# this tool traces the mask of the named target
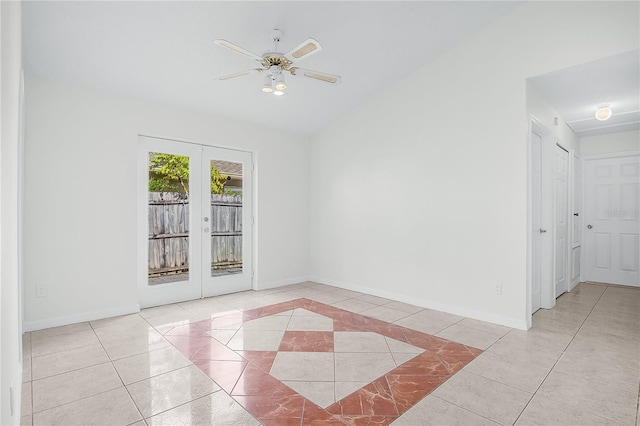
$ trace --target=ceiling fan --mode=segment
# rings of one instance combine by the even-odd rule
[[[340,76],[312,70],[296,67],[297,62],[322,50],[321,46],[317,40],[309,38],[285,54],[278,52],[278,44],[283,34],[282,30],[274,29],[271,36],[274,44],[273,50],[260,55],[255,54],[224,39],[215,39],[215,44],[229,49],[253,59],[259,63],[261,67],[250,69],[221,77],[217,80],[226,80],[255,73],[266,72],[262,89],[266,93],[272,93],[279,96],[284,94],[287,86],[282,73],[287,72],[295,76],[302,76],[337,85],[341,80]]]

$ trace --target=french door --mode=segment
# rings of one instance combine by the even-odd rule
[[[252,289],[252,153],[155,138],[140,136],[138,156],[138,285],[141,308]]]

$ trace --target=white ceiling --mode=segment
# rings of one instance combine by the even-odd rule
[[[532,78],[531,82],[579,136],[585,136],[640,129],[640,50],[636,50]],[[595,120],[595,112],[598,107],[608,103],[613,111],[612,117],[606,121]]]
[[[29,1],[23,3],[23,33],[24,69],[27,74],[58,78],[96,86],[122,93],[302,134],[313,134],[352,110],[392,82],[407,75],[456,42],[518,5],[512,1],[480,2],[423,1],[411,2],[379,2],[375,1],[335,2],[326,1],[308,2],[240,2],[85,2]],[[300,66],[343,76],[342,83],[335,86],[305,78],[288,77],[287,96],[278,97],[260,92],[263,75],[257,74],[220,82],[215,77],[255,67],[255,61],[213,44],[213,39],[224,38],[258,54],[271,50],[270,33],[274,27],[284,31],[279,50],[286,52],[308,37],[313,37],[321,43],[323,50],[300,63]]]

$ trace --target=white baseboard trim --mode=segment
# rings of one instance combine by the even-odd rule
[[[267,282],[268,283],[256,283],[254,290],[258,291],[261,290],[265,290],[284,286],[301,283],[301,282],[310,281],[310,276],[299,276],[301,277],[296,277],[283,280]]]
[[[337,281],[323,277],[313,276],[309,276],[308,280],[345,289],[385,298],[425,308],[453,314],[509,327],[522,330],[528,329],[526,320],[519,320],[489,313],[444,304],[426,299],[412,297],[398,293],[384,291]]]
[[[140,312],[140,307],[138,303],[134,305],[126,306],[96,311],[82,313],[65,316],[56,317],[44,320],[32,321],[27,321],[25,320],[23,324],[25,332],[34,331],[54,327],[101,319]]]

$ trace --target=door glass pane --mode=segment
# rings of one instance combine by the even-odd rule
[[[242,164],[218,160],[210,161],[211,217],[211,277],[241,273],[243,264],[242,255],[242,211],[243,207],[242,198],[243,176]]]
[[[155,152],[150,152],[149,157],[148,168],[149,172],[148,205],[149,228],[148,233],[149,237],[148,244],[149,249],[148,270],[149,285],[155,285],[173,282],[188,281],[189,275],[189,157],[185,156]]]

